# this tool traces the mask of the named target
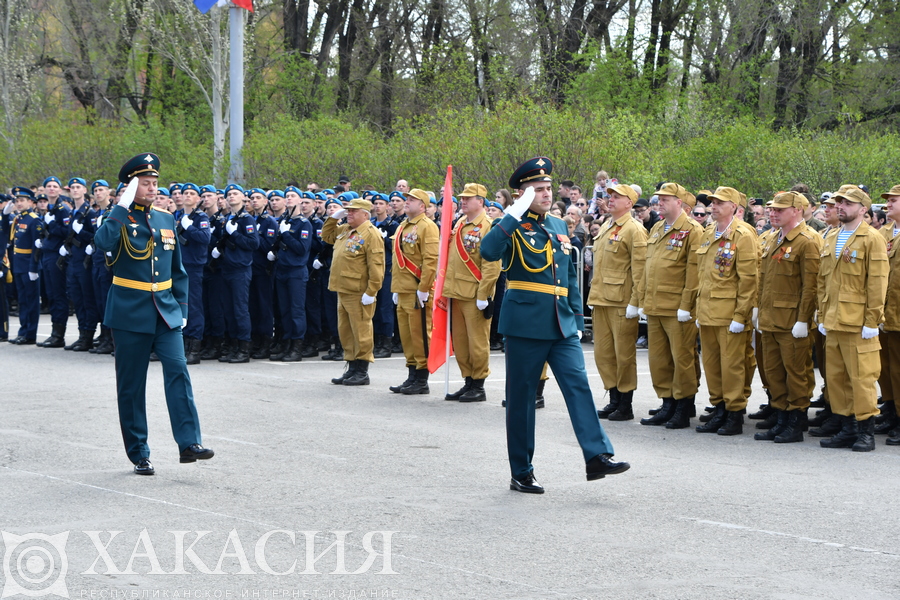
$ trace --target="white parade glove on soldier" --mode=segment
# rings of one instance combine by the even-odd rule
[[[751,320],[754,329],[760,330],[759,329],[758,322],[758,319],[759,309],[755,307],[755,308],[752,309]]]
[[[234,233],[237,229],[237,225],[234,218],[233,220],[230,220],[226,223],[225,228],[226,232],[230,235]]]
[[[7,202],[7,203],[4,207],[2,212],[5,216],[9,214],[14,210],[15,206],[15,201],[11,200]]]
[[[183,318],[183,322],[182,329],[185,329],[188,321],[187,318]]]
[[[626,308],[625,315],[626,318],[629,319],[637,318],[639,315],[639,308],[629,304]]]
[[[271,261],[275,261],[277,259],[276,258],[275,254],[271,251],[269,251],[266,256],[267,260]]]
[[[529,208],[534,200],[535,194],[533,187],[529,187],[525,191],[511,206],[507,207],[505,212],[520,221],[522,217]]]
[[[40,249],[42,248],[42,240],[39,238],[37,238],[34,243],[35,247],[35,248]]]
[[[49,225],[50,224],[55,220],[55,217],[49,212],[44,215],[44,222]]]
[[[216,259],[220,257],[221,256],[221,252],[217,248],[213,248],[212,252],[211,253],[212,258]]]
[[[287,220],[283,220],[279,226],[279,231],[280,233],[284,233],[290,230],[291,229],[291,225],[289,221]]]
[[[183,229],[187,229],[193,224],[191,220],[188,215],[184,215],[181,219],[180,221]]]
[[[679,309],[677,312],[677,320],[682,323],[691,321],[691,312]]]
[[[117,205],[127,209],[131,208],[139,186],[138,178],[131,178],[131,180],[125,188],[121,197],[117,204]]]
[[[88,245],[85,249],[86,256],[87,255],[92,255],[94,251],[94,249],[93,245]]]
[[[879,331],[878,328],[871,328],[863,326],[861,336],[862,334],[862,339],[871,339],[879,335]]]
[[[476,300],[476,306],[479,310],[483,310],[487,308],[489,304],[490,303],[486,300]]]
[[[75,219],[72,224],[72,228],[73,230],[76,234],[80,234],[83,229],[83,224]]]
[[[60,246],[59,251],[59,255],[63,257],[67,256],[69,254],[68,251],[65,246]]]
[[[34,272],[29,272],[28,274],[29,278],[31,281],[35,281],[38,280],[39,276],[39,274]]]
[[[577,332],[578,339],[581,340],[583,337],[583,331],[579,330]]]
[[[392,296],[392,302],[396,305],[398,305],[399,301],[399,297],[398,293],[393,293]]]
[[[417,290],[416,294],[419,301],[422,307],[424,307],[428,300],[429,296],[429,291],[419,291]]]
[[[97,218],[96,223],[96,227],[99,231],[99,229],[103,221],[103,215],[99,215]]]
[[[826,336],[827,334],[824,324],[819,324],[818,327],[818,329],[821,334],[821,335]]]
[[[792,334],[794,338],[806,338],[808,335],[808,327],[807,323],[803,322],[796,322],[792,329]]]
[[[343,208],[341,208],[334,212],[330,217],[339,220],[343,218],[347,215],[347,210]]]
[[[318,259],[314,259],[313,266],[313,268],[317,270],[322,268],[324,266],[323,265]]]
[[[388,237],[388,233],[386,230],[382,229],[381,232],[382,237],[386,239]]]
[[[645,313],[643,308],[638,308],[638,317],[646,320],[646,313]]]
[[[376,298],[365,293],[364,293],[361,298],[361,304],[365,306],[371,305],[371,304],[375,302]]]
[[[732,321],[729,327],[729,332],[737,334],[743,332],[745,328],[745,325],[737,322],[736,321]]]

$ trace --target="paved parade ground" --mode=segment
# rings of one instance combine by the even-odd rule
[[[658,404],[650,384],[646,350],[639,351],[634,421],[604,424],[616,448],[616,459],[631,462],[630,472],[593,482],[585,482],[584,463],[558,388],[552,378],[546,388],[547,407],[537,413],[535,475],[548,492],[533,496],[510,491],[502,407],[505,367],[502,353],[493,353],[486,403],[465,404],[443,401],[443,373],[432,377],[430,396],[402,396],[387,391],[407,376],[402,357],[378,360],[370,370],[371,386],[354,388],[331,385],[345,364],[305,358],[301,363],[202,364],[190,367],[205,444],[217,452],[212,461],[181,465],[168,421],[159,362],[150,366],[148,404],[154,477],[134,476],[118,430],[113,357],[4,344],[0,346],[0,528],[3,532],[3,598],[53,593],[74,598],[675,598],[884,599],[900,597],[900,544],[897,536],[900,448],[885,446],[882,434],[873,453],[821,449],[816,438],[781,446],[752,440],[754,422],[745,423],[743,436],[728,437],[642,426],[637,421]],[[596,404],[606,403],[589,344],[584,345]],[[758,384],[749,402],[752,410],[766,398]],[[453,391],[463,383],[453,363],[450,384]],[[37,339],[49,335],[49,318],[44,315]],[[697,409],[706,404],[702,387]]]

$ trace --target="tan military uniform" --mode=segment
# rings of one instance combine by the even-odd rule
[[[755,234],[751,235],[744,227],[736,224],[740,221],[736,218],[716,240],[716,223],[711,224],[704,232],[697,252],[699,291],[695,313],[700,326],[703,365],[711,404],[716,405],[724,401],[729,412],[744,410],[747,402],[744,392],[746,365],[746,349],[752,326],[751,321],[752,309],[757,303],[758,263],[758,247]],[[733,320],[746,326],[741,333],[731,333],[728,328]]]
[[[900,392],[900,250],[900,229],[898,229],[898,235],[894,235],[893,225],[889,223],[879,231],[886,240],[890,271],[884,309],[884,330],[880,333],[882,366],[881,374],[878,380],[883,402],[897,402]]]
[[[625,319],[626,305],[639,306],[638,285],[643,275],[646,253],[647,233],[642,223],[627,213],[618,219],[607,223],[593,242],[594,269],[591,289],[587,304],[592,307],[594,340],[594,358],[605,388],[616,388],[621,392],[634,391],[637,384],[635,343],[637,338],[638,318]]]
[[[438,226],[423,213],[415,217],[404,221],[397,229],[394,236],[394,246],[391,291],[398,294],[397,315],[399,330],[407,367],[415,366],[418,370],[427,369],[427,357],[426,344],[430,344],[432,321],[433,286],[436,275],[440,233]],[[430,296],[424,308],[420,306],[416,291],[429,292]],[[422,310],[425,311],[425,326],[423,330]]]
[[[703,231],[702,227],[686,214],[682,213],[667,232],[664,220],[657,222],[650,231],[647,243],[645,270],[638,286],[637,298],[647,318],[649,363],[653,387],[658,397],[679,400],[695,396],[699,382],[695,364],[695,354],[697,331],[694,320],[678,322],[677,310],[691,311],[694,307],[698,287],[696,260],[689,260],[699,247]]]
[[[830,406],[830,397],[827,386],[826,367],[825,338],[818,329],[818,320],[814,323],[815,327],[811,333],[813,338],[812,344],[818,370],[823,382],[822,389],[822,395],[825,402]],[[808,376],[810,389],[813,391],[810,396],[814,393],[816,382],[814,370],[810,369]],[[822,239],[824,244],[824,240],[833,228],[827,225],[825,229],[817,233]]]
[[[744,395],[745,401],[752,395],[752,384],[754,376],[757,370],[758,362],[757,357],[761,355],[762,341],[758,333],[752,326],[747,326],[750,331],[746,338],[745,357],[745,366]],[[761,256],[761,251],[760,236],[754,227],[750,225],[745,221],[736,219],[736,225],[744,230],[747,235],[752,237],[756,241],[757,257],[757,277],[759,272],[759,263]],[[767,388],[768,384],[760,368],[761,379],[764,387]],[[758,308],[758,303],[754,302],[753,308]],[[756,348],[760,349],[759,353]]]
[[[834,256],[839,228],[834,229],[826,236],[820,257],[820,274],[818,281],[819,320],[826,329],[826,344],[827,378],[831,408],[835,414],[846,416],[855,415],[859,422],[879,414],[875,384],[881,369],[879,336],[864,341],[861,336],[862,327],[877,328],[884,320],[884,301],[888,283],[888,260],[885,239],[863,221],[846,242],[839,257]]]
[[[761,371],[765,373],[771,400],[771,406],[778,410],[808,410],[809,403],[808,371],[811,367],[810,338],[794,338],[791,332],[796,322],[806,323],[810,330],[816,303],[816,288],[822,239],[802,221],[782,237],[781,230],[775,230],[764,239],[760,277],[759,328],[762,334],[764,352]]]
[[[354,230],[348,224],[338,225],[338,219],[326,218],[321,234],[324,242],[334,245],[334,249],[328,289],[338,294],[338,330],[346,361],[362,360],[374,363],[373,350],[374,343],[372,318],[377,304],[362,305],[361,300],[363,293],[375,297],[382,286],[384,275],[384,243],[379,231],[369,220]]]
[[[491,220],[483,212],[470,223],[464,218],[459,220],[451,235],[443,295],[451,300],[451,331],[453,347],[462,376],[485,380],[489,373],[491,319],[484,319],[484,314],[477,307],[476,300],[486,300],[494,295],[494,289],[501,270],[500,261],[487,261],[480,256],[480,240],[491,230]]]

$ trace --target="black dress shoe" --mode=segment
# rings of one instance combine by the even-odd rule
[[[537,494],[544,494],[544,488],[536,481],[533,472],[520,481],[512,478],[510,482],[510,490],[526,493]]]
[[[612,454],[601,454],[591,459],[586,465],[587,480],[591,481],[603,478],[607,475],[610,475],[622,473],[630,469],[630,464],[626,462],[612,462]]]
[[[152,464],[148,458],[141,458],[139,462],[135,464],[134,469],[134,473],[141,475],[155,475],[155,470]]]
[[[180,463],[191,463],[197,460],[204,460],[212,458],[215,452],[211,449],[202,447],[200,444],[192,444],[182,451],[180,455]]]

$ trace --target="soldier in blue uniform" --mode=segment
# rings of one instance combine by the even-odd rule
[[[91,242],[94,232],[90,217],[91,206],[85,195],[87,190],[86,181],[79,177],[72,177],[68,184],[74,208],[69,224],[67,238],[59,250],[59,255],[67,262],[66,271],[66,285],[68,296],[74,306],[78,323],[79,337],[73,344],[63,347],[67,350],[82,352],[89,351],[93,346],[93,340],[100,317],[97,310],[90,270],[85,267],[86,248]]]
[[[306,286],[308,278],[307,268],[309,253],[315,233],[309,220],[301,214],[299,205],[305,193],[293,186],[287,186],[284,191],[287,204],[287,210],[279,226],[279,243],[277,249],[278,254],[275,275],[275,285],[284,333],[283,341],[287,344],[286,353],[279,359],[284,362],[294,362],[302,360],[303,341],[306,334]]]
[[[34,210],[34,194],[28,187],[17,187],[12,189],[17,213],[12,222],[11,240],[13,248],[12,272],[14,277],[18,297],[20,326],[17,337],[8,341],[20,345],[35,344],[37,328],[40,314],[39,278],[40,266],[36,256],[42,235],[43,222]]]
[[[391,349],[394,330],[396,308],[391,299],[392,239],[399,225],[399,221],[389,214],[389,197],[382,193],[374,193],[370,199],[373,204],[373,214],[371,221],[379,231],[384,239],[384,253],[385,269],[384,280],[376,298],[376,307],[373,321],[374,331],[374,358],[389,358],[392,353]]]
[[[223,228],[228,216],[228,206],[219,206],[217,189],[211,185],[204,185],[200,189],[202,211],[209,217],[211,235],[207,251],[208,255],[204,269],[203,292],[204,334],[201,360],[218,360],[221,356],[225,331],[225,311],[224,307],[225,285],[220,266],[221,261],[212,258],[212,252],[217,246],[223,234]]]
[[[188,277],[188,325],[183,332],[187,365],[200,363],[201,345],[205,325],[203,293],[203,284],[204,268],[207,264],[211,231],[209,218],[200,208],[200,189],[195,183],[184,183],[180,188],[182,199],[182,215],[176,218],[176,232],[181,249],[182,262]]]
[[[167,212],[153,208],[152,203],[156,195],[160,160],[155,154],[147,153],[132,158],[120,170],[118,178],[129,186],[108,217],[103,219],[95,237],[96,250],[110,253],[114,277],[103,322],[112,329],[116,346],[116,372],[119,418],[126,452],[138,475],[154,475],[147,442],[146,379],[150,353],[155,352],[162,363],[166,400],[174,437],[179,447],[181,464],[212,458],[214,451],[202,446],[200,427],[184,353],[182,330],[188,315],[188,279],[181,261],[181,250],[176,238],[174,217]]]
[[[69,313],[69,305],[66,287],[66,272],[58,266],[60,249],[67,238],[71,219],[71,211],[66,203],[62,201],[57,193],[54,202],[48,195],[48,209],[43,218],[45,224],[43,238],[40,243],[41,251],[41,272],[50,310],[52,329],[51,336],[36,345],[47,348],[60,348],[65,346],[65,336]],[[51,177],[44,182],[58,187],[58,181]]]
[[[250,289],[249,310],[251,325],[251,359],[268,359],[270,355],[274,325],[273,301],[274,293],[274,261],[269,259],[278,235],[278,222],[267,212],[268,200],[265,192],[259,188],[248,190],[251,215],[255,220],[260,245],[253,253],[252,275]]]
[[[107,263],[107,257],[105,253],[97,250],[93,242],[85,248],[86,254],[90,255],[91,275],[98,315],[104,315],[109,291],[112,284],[112,273]],[[96,208],[90,215],[92,228],[96,230],[109,215],[112,209],[108,182],[102,179],[92,182],[91,189]],[[114,344],[111,329],[101,322],[99,341],[96,347],[89,350],[90,353],[106,355],[114,352]]]
[[[629,463],[612,461],[613,447],[599,421],[585,370],[584,357],[579,340],[584,327],[581,297],[574,264],[570,259],[571,247],[565,222],[547,214],[553,203],[551,160],[543,156],[525,161],[510,177],[509,187],[523,192],[506,214],[482,240],[481,253],[485,260],[500,260],[508,278],[508,289],[499,327],[500,333],[506,336],[506,424],[508,453],[512,476],[510,490],[528,493],[543,493],[543,487],[536,481],[531,463],[534,451],[535,397],[544,362],[549,363],[561,388],[575,433],[583,452],[588,481],[627,471]]]
[[[323,223],[316,213],[316,204],[319,199],[326,200],[324,194],[305,192],[301,198],[300,205],[300,212],[312,225],[313,234],[307,261],[308,281],[307,279],[305,308],[306,312],[306,332],[302,352],[302,358],[309,358],[318,356],[322,336],[323,316],[322,306],[323,292],[327,287],[327,280],[322,282],[320,270],[313,268],[324,245],[321,238]]]

